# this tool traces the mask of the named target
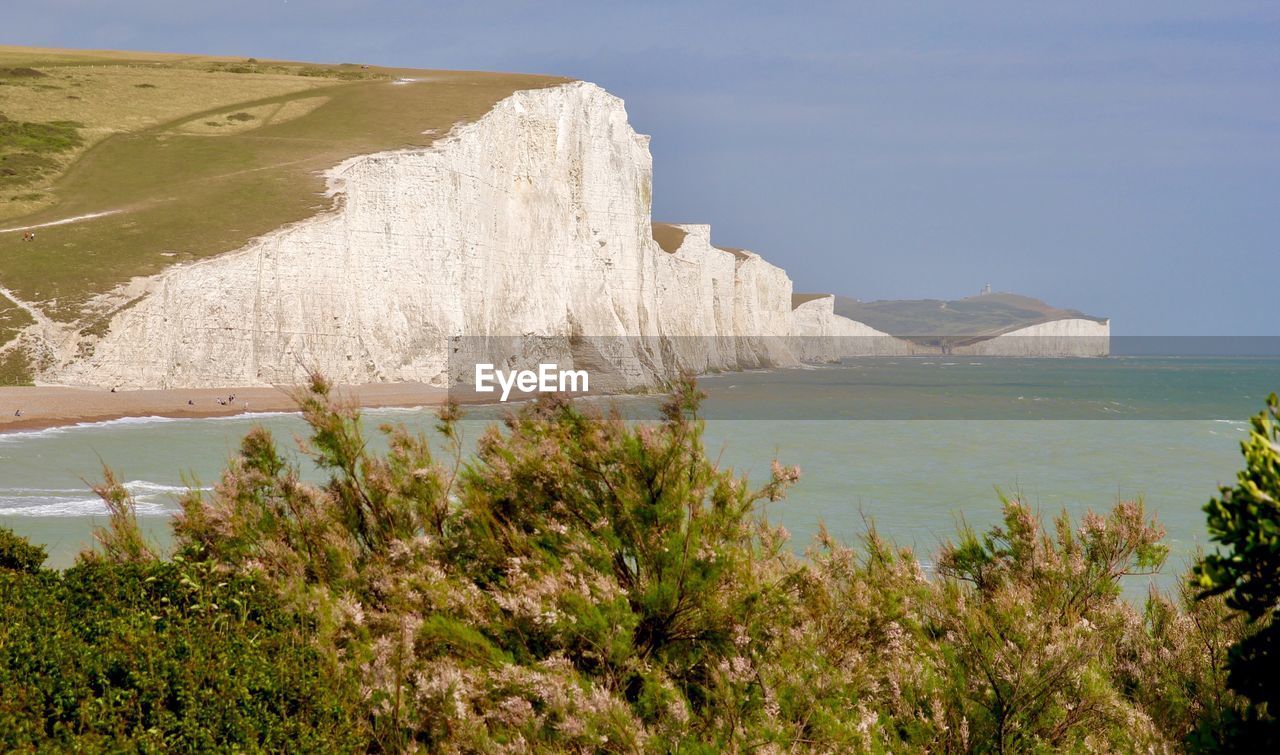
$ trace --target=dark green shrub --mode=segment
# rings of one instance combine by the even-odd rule
[[[215,749],[317,751],[361,750],[366,739],[357,715],[358,697],[309,639],[313,629],[295,614],[281,611],[277,597],[249,579],[218,577],[211,565],[186,562],[112,563],[101,559],[77,565],[63,574],[47,570],[0,573],[0,749],[203,751]]]
[[[46,553],[43,548],[32,544],[9,529],[4,527],[0,527],[0,570],[10,570],[26,572],[36,572],[45,561]]]
[[[1253,631],[1231,649],[1228,685],[1255,703],[1235,734],[1235,747],[1280,747],[1280,683],[1280,628],[1274,619],[1280,604],[1280,401],[1274,393],[1268,398],[1266,410],[1253,417],[1250,437],[1241,443],[1246,467],[1238,474],[1236,486],[1220,488],[1220,494],[1205,506],[1211,538],[1226,550],[1206,555],[1196,567],[1195,577],[1204,597],[1223,595],[1227,605],[1245,615]]]

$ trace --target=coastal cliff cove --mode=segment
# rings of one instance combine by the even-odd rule
[[[844,77],[885,93],[884,50],[823,43],[823,30],[854,30],[833,10],[735,11],[718,30],[753,52],[749,84],[728,49],[708,63],[696,1],[665,28],[661,47],[618,9],[549,7],[523,19],[501,57],[487,35],[516,22],[461,7],[426,17],[397,1],[358,17],[331,7],[200,10],[203,33],[131,6],[81,10],[83,33],[60,2],[13,12],[38,35],[562,71],[576,60],[584,77],[0,44],[0,750],[250,752],[1273,752],[1280,745],[1280,349],[1270,335],[1177,351],[1158,338],[1112,349],[1136,310],[1112,287],[1080,289],[1010,222],[958,240],[953,254],[1056,303],[960,279],[941,252],[908,270],[848,230],[848,218],[804,237],[840,239],[841,250],[724,241],[763,224],[742,222],[755,207],[778,204],[777,227],[815,224],[764,177],[730,186],[734,166],[778,153],[853,206],[873,195],[907,204],[896,228],[949,221],[921,216],[918,175],[874,179],[835,173],[881,160],[964,186],[952,199],[973,212],[977,189],[1060,148],[977,122],[947,101],[929,117],[887,119],[865,100],[869,127],[851,122]],[[654,117],[660,190],[667,184],[662,140],[705,170],[720,166],[723,193],[672,213],[691,190],[655,197],[655,157],[617,93],[630,92],[637,124]],[[893,67],[932,67],[947,48],[892,51]],[[260,20],[291,18],[294,42],[265,44]],[[624,72],[640,67],[681,93],[658,98]],[[985,72],[1037,57],[1022,48],[991,51]],[[993,134],[941,158],[921,145]],[[605,17],[616,50],[582,47]],[[1110,57],[1042,70],[1110,70]]]

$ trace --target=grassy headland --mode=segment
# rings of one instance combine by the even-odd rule
[[[955,300],[891,300],[866,302],[841,296],[835,298],[835,313],[865,323],[878,330],[926,345],[935,345],[944,340],[955,345],[987,339],[1018,329],[1055,320],[1078,318],[1104,322],[1107,318],[1087,315],[1079,311],[1054,307],[1034,298],[1010,293],[992,293]]]
[[[457,124],[476,120],[512,91],[556,85],[567,79],[534,75],[385,68],[350,64],[326,65],[236,58],[0,47],[0,234],[0,283],[13,297],[0,297],[0,349],[31,318],[12,301],[14,297],[56,322],[89,330],[112,313],[88,307],[91,299],[137,276],[152,275],[175,263],[196,260],[239,248],[252,238],[325,209],[323,171],[352,156],[392,149],[428,146]],[[0,373],[0,384],[22,382],[26,360],[10,359]],[[36,231],[36,242],[23,242],[27,227]]]

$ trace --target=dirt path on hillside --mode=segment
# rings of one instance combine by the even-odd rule
[[[15,295],[6,287],[0,286],[0,295],[7,299],[16,306],[23,310],[35,320],[37,324],[48,332],[56,331],[57,325],[33,305],[19,298]]]
[[[0,229],[0,233],[4,233],[26,231],[43,228],[70,224],[101,217],[113,215],[121,213],[125,211],[124,209],[109,210],[85,214],[57,220],[24,226],[19,226]]]

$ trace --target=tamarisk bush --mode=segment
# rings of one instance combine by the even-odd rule
[[[631,422],[554,397],[527,404],[484,433],[465,460],[456,407],[440,411],[436,439],[385,425],[386,453],[372,453],[358,412],[318,376],[298,399],[311,435],[301,448],[326,479],[304,482],[301,465],[262,428],[250,431],[213,490],[188,492],[174,524],[176,551],[166,560],[139,535],[129,494],[109,476],[100,489],[112,518],[78,568],[163,575],[177,585],[129,598],[130,622],[152,615],[149,600],[181,605],[172,633],[223,631],[232,644],[210,643],[207,685],[257,694],[234,684],[254,655],[234,642],[275,649],[280,662],[260,679],[281,706],[225,717],[199,739],[197,708],[180,705],[151,736],[156,747],[481,752],[784,752],[889,752],[1169,751],[1220,746],[1222,727],[1242,717],[1249,703],[1226,686],[1225,657],[1248,632],[1221,597],[1152,595],[1143,613],[1121,597],[1121,580],[1152,573],[1164,563],[1163,529],[1134,501],[1074,523],[1064,512],[1049,525],[1020,501],[1005,500],[1003,523],[981,534],[965,526],[939,553],[931,576],[911,552],[886,543],[871,524],[852,547],[822,532],[801,557],[766,513],[800,477],[798,469],[777,464],[755,485],[707,455],[693,380],[677,382],[657,421]],[[38,554],[0,531],[0,588],[27,580]],[[4,709],[23,731],[64,731],[71,707]],[[18,656],[8,655],[0,627],[0,667],[27,701],[41,685]],[[108,692],[78,688],[70,696],[78,711]],[[136,742],[133,728],[115,738],[99,733],[95,745]],[[284,673],[305,656],[312,677]],[[151,710],[170,711],[163,697],[151,696]],[[272,724],[292,704],[298,715]],[[29,605],[17,614],[48,618]]]

